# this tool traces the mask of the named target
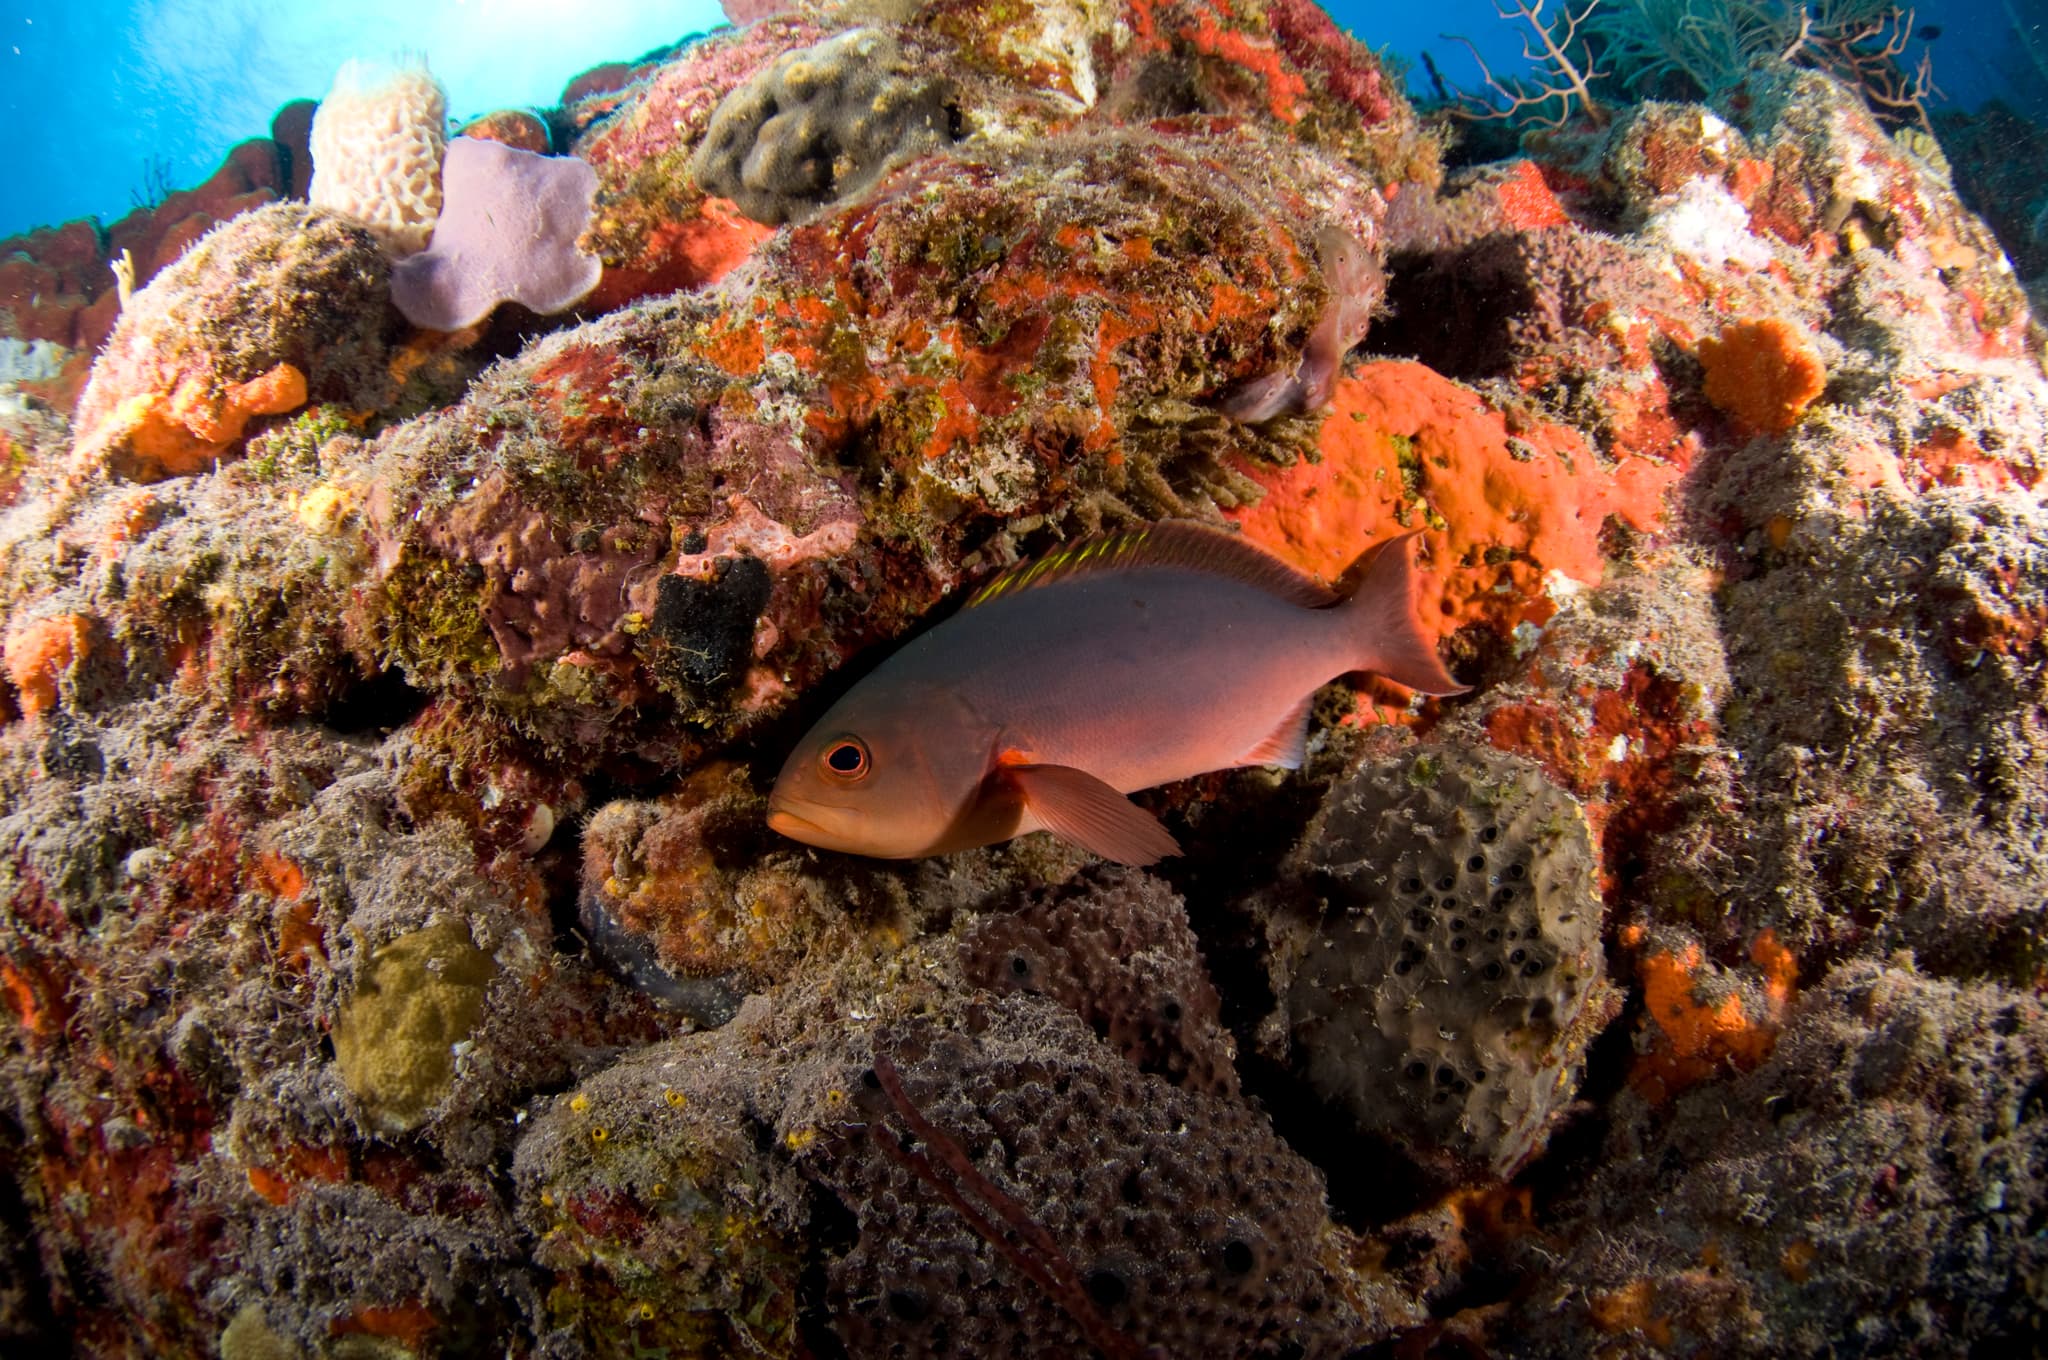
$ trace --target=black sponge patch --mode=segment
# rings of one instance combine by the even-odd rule
[[[742,676],[751,660],[755,624],[769,600],[773,580],[765,563],[749,555],[719,559],[709,580],[667,575],[660,580],[646,651],[650,667],[663,687],[700,702],[723,693]]]

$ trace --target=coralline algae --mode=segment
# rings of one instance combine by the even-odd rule
[[[1544,134],[1512,159],[1455,170],[1376,59],[1305,0],[957,3],[766,6],[753,23],[575,83],[545,126],[598,180],[582,247],[604,263],[580,316],[420,332],[390,305],[389,262],[367,227],[303,203],[304,109],[196,189],[111,229],[40,232],[0,259],[0,338],[15,345],[0,404],[0,1339],[103,1356],[1181,1354],[1806,1355],[1825,1345],[1955,1356],[2037,1344],[2043,1328],[2043,966],[2048,377],[2023,282],[1932,155],[1823,73],[1764,64],[1704,105],[1647,102]],[[801,850],[762,825],[764,780],[853,672],[1003,567],[1086,533],[1174,515],[1224,523],[1326,577],[1391,532],[1422,529],[1425,622],[1473,693],[1424,703],[1384,686],[1323,692],[1302,771],[1219,774],[1141,796],[1189,850],[1157,875],[1104,870],[1041,836],[940,861],[885,865]],[[1358,353],[1331,369],[1328,253],[1342,238],[1387,291]],[[1319,402],[1234,421],[1231,395],[1311,359]],[[1525,912],[1463,913],[1515,866],[1550,875]],[[833,130],[894,99],[831,166]],[[108,252],[129,251],[135,291],[120,311]]]

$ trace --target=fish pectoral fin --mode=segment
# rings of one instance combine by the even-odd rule
[[[1273,731],[1242,755],[1236,763],[1241,766],[1276,766],[1292,770],[1298,770],[1304,764],[1306,736],[1310,712],[1315,696],[1313,690],[1287,713]]]
[[[1178,843],[1159,821],[1102,780],[1077,768],[1055,765],[1007,765],[999,772],[1017,788],[1033,820],[1049,832],[1114,862],[1132,865],[1148,865],[1163,857],[1180,854]]]

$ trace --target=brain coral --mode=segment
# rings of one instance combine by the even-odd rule
[[[874,29],[855,29],[783,56],[721,102],[691,166],[698,182],[709,191],[733,199],[750,218],[772,225],[794,220],[870,186],[895,158],[935,145],[948,134],[945,84],[918,72],[894,38]]]
[[[332,88],[314,116],[311,135],[314,166],[308,201],[362,221],[393,256],[403,256],[425,248],[442,206],[441,163],[446,141],[446,97],[424,64],[391,69],[372,62],[349,60],[339,68]]]

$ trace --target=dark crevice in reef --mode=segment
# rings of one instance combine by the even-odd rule
[[[325,712],[323,721],[329,729],[346,736],[380,735],[403,727],[425,708],[429,696],[408,683],[400,669],[393,667],[365,679],[352,687]]]
[[[1332,1219],[1352,1231],[1369,1232],[1425,1207],[1448,1187],[1418,1175],[1391,1174],[1406,1161],[1396,1149],[1361,1133],[1349,1115],[1333,1111],[1284,1068],[1256,1054],[1241,1050],[1238,1067],[1246,1098],[1266,1112],[1280,1138],[1325,1175]]]
[[[586,945],[580,914],[580,857],[575,851],[578,829],[572,825],[557,827],[549,845],[566,845],[566,852],[552,855],[547,874],[547,904],[554,949],[561,954],[581,955]]]
[[[42,1273],[40,1260],[30,1247],[32,1223],[28,1207],[13,1176],[0,1175],[0,1349],[11,1355],[62,1357],[71,1353],[59,1331],[49,1305],[52,1292]],[[13,1162],[19,1143],[18,1132],[10,1122],[0,1133],[0,1161]]]
[[[1610,1131],[1615,1098],[1621,1093],[1635,1053],[1634,1042],[1640,1026],[1640,989],[1630,987],[1628,1003],[1588,1046],[1583,1063],[1584,1073],[1574,1103],[1561,1112],[1538,1158],[1518,1174],[1516,1182],[1530,1189],[1539,1206],[1571,1197],[1597,1169]]]
[[[1513,349],[1512,325],[1527,314],[1536,300],[1534,285],[1516,265],[1512,240],[1487,238],[1461,250],[1393,255],[1389,260],[1385,314],[1374,321],[1368,344],[1374,354],[1410,356],[1450,378],[1472,382],[1504,373]]]
[[[861,1234],[855,1214],[833,1192],[821,1186],[812,1186],[808,1196],[807,1228],[813,1248],[799,1281],[798,1328],[806,1353],[820,1360],[847,1360],[846,1347],[833,1329],[828,1303],[827,1265],[855,1248]]]

